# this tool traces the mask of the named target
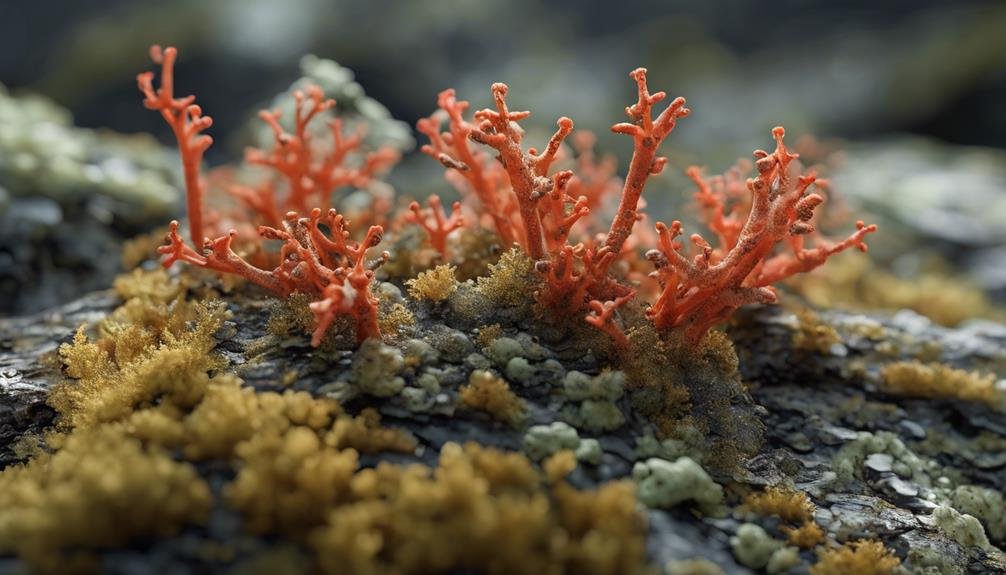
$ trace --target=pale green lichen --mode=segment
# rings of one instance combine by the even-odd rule
[[[614,402],[622,397],[624,393],[625,374],[619,371],[606,371],[593,377],[577,371],[569,371],[563,381],[563,392],[570,401],[579,401],[579,404],[567,405],[562,411],[563,419],[579,428],[594,432],[602,432],[611,431],[620,427],[625,423],[625,416]]]
[[[725,575],[723,569],[714,563],[706,559],[698,558],[683,560],[673,560],[668,562],[665,566],[665,575]]]
[[[505,370],[506,377],[512,381],[525,385],[530,383],[536,372],[535,367],[530,364],[524,357],[515,357],[507,362]]]
[[[605,371],[593,377],[578,371],[571,371],[566,374],[563,383],[563,390],[565,395],[569,400],[578,401],[589,399],[616,401],[624,395],[625,374],[620,371]]]
[[[597,439],[590,438],[580,439],[579,445],[575,451],[576,459],[581,462],[589,463],[594,465],[598,465],[602,462],[603,451]]]
[[[766,572],[772,575],[787,573],[791,569],[801,563],[799,551],[796,547],[789,546],[785,546],[772,553],[766,566]]]
[[[784,543],[769,536],[763,528],[753,523],[744,523],[738,529],[736,535],[730,538],[730,545],[734,555],[741,564],[753,569],[761,569],[766,567],[774,554],[784,548]]]
[[[973,516],[961,513],[949,506],[943,505],[933,510],[932,517],[935,527],[951,539],[966,549],[976,547],[986,550],[991,549],[991,544],[988,539],[983,527],[979,520]]]
[[[554,422],[548,425],[540,425],[532,426],[525,434],[523,441],[523,450],[532,460],[539,461],[564,449],[575,450],[580,446],[580,439],[575,429],[564,422]]]
[[[957,487],[950,496],[954,508],[965,514],[974,516],[982,522],[992,540],[999,542],[1006,540],[1006,509],[1003,494],[988,488],[972,485],[963,485]]]
[[[650,507],[667,509],[689,500],[694,501],[704,513],[711,514],[718,512],[723,502],[724,496],[722,487],[713,481],[706,471],[695,461],[687,457],[682,457],[673,462],[655,458],[634,464],[632,475],[638,486],[638,497],[645,504]]]
[[[578,428],[597,433],[602,432],[612,431],[624,425],[625,417],[621,410],[612,402],[604,400],[586,400],[577,405],[566,405],[561,412],[563,419]]]
[[[403,378],[399,376],[404,367],[404,358],[399,350],[376,339],[369,339],[362,344],[354,357],[351,368],[351,382],[355,390],[377,397],[389,397],[397,394],[406,386]]]
[[[858,476],[861,465],[870,454],[885,453],[891,455],[894,459],[892,469],[899,477],[910,479],[920,485],[928,487],[931,483],[930,474],[938,471],[938,466],[935,462],[921,458],[908,448],[898,436],[890,432],[881,431],[876,433],[859,432],[856,439],[844,445],[836,454],[833,460],[833,467],[839,480],[847,482]]]
[[[503,368],[513,359],[518,357],[522,357],[523,351],[523,346],[515,339],[507,337],[498,337],[491,342],[486,350],[486,354],[498,367]]]

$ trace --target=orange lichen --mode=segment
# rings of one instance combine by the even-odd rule
[[[411,202],[408,217],[409,221],[418,224],[428,233],[431,245],[443,258],[447,260],[447,236],[452,232],[461,228],[464,224],[464,219],[461,213],[461,202],[454,202],[449,217],[444,211],[439,196],[432,195],[427,199],[428,209],[423,211],[418,202]]]
[[[632,122],[614,124],[612,131],[633,136],[634,149],[615,216],[606,234],[595,241],[581,233],[572,244],[573,227],[600,206],[600,198],[613,189],[614,169],[610,162],[595,163],[590,134],[573,142],[580,154],[580,178],[570,169],[549,173],[574,125],[564,116],[543,151],[523,147],[523,129],[517,124],[531,112],[510,110],[507,103],[508,86],[499,82],[491,86],[495,107],[475,112],[473,124],[462,117],[469,103],[457,100],[452,89],[440,94],[441,113],[422,120],[417,127],[431,139],[423,151],[443,162],[451,179],[468,182],[460,188],[475,192],[504,241],[516,241],[544,278],[543,287],[535,293],[538,301],[560,318],[579,316],[588,306],[593,313],[586,319],[611,335],[622,348],[625,342],[613,325],[611,313],[632,298],[631,282],[638,278],[637,256],[632,253],[646,234],[633,228],[642,217],[642,192],[649,177],[662,171],[667,159],[657,155],[659,146],[689,110],[683,98],[676,98],[654,119],[652,108],[666,98],[665,92],[650,93],[644,67],[630,73],[637,86],[637,102],[625,109]],[[693,259],[686,256],[676,239],[682,232],[681,223],[656,223],[657,247],[646,255],[655,264],[660,293],[647,314],[659,331],[680,330],[693,345],[714,325],[723,321],[744,303],[771,303],[777,300],[772,284],[792,275],[819,267],[829,257],[851,247],[866,251],[865,236],[877,229],[859,222],[856,233],[836,244],[817,237],[812,220],[824,197],[807,191],[817,180],[813,173],[802,176],[783,142],[784,129],[775,128],[776,151],[755,151],[757,176],[743,183],[743,163],[723,177],[705,179],[697,167],[687,171],[699,189],[694,196],[719,244],[716,248],[696,234],[690,240],[699,250]],[[468,139],[494,149],[498,163],[469,147]],[[612,274],[613,264],[622,259],[621,278]],[[445,113],[449,120],[449,133],[439,131]],[[807,235],[815,236],[815,247],[805,246]],[[784,244],[793,253],[777,253],[778,244]]]
[[[371,226],[361,244],[349,240],[348,222],[333,209],[314,208],[308,218],[299,218],[297,211],[289,211],[281,218],[273,181],[269,180],[256,190],[236,188],[236,195],[266,223],[257,229],[262,239],[283,241],[278,263],[271,271],[249,263],[231,248],[238,231],[232,230],[214,239],[204,238],[202,205],[205,187],[199,176],[201,158],[213,140],[198,133],[212,124],[191,97],[173,98],[173,67],[177,52],[173,47],[162,50],[156,46],[150,52],[162,69],[160,88],[153,90],[153,72],[140,73],[137,80],[148,108],[160,110],[177,137],[186,176],[187,205],[192,241],[203,248],[199,251],[188,246],[178,233],[178,222],[172,222],[164,246],[159,248],[165,268],[179,260],[224,274],[238,275],[284,298],[296,292],[311,295],[315,326],[310,343],[317,347],[337,316],[349,316],[355,320],[357,342],[380,335],[377,319],[377,301],[369,291],[375,268],[388,261],[387,251],[373,262],[366,262],[366,252],[382,241],[383,227]],[[313,144],[308,124],[336,104],[324,98],[320,88],[310,87],[307,92],[295,92],[295,133],[287,133],[279,123],[280,111],[263,111],[261,116],[274,132],[275,145],[271,151],[249,150],[247,162],[272,168],[286,182],[287,190],[283,206],[306,212],[309,200],[326,207],[333,189],[347,184],[362,185],[397,158],[397,152],[387,148],[365,156],[362,166],[348,167],[346,155],[360,147],[362,134],[345,138],[339,119],[329,121],[334,143],[322,153]],[[327,227],[329,236],[319,226],[319,222]]]
[[[841,242],[834,243],[818,240],[819,245],[813,248],[805,247],[805,236],[815,231],[812,221],[815,208],[824,201],[820,195],[806,193],[815,180],[814,174],[796,175],[795,154],[790,153],[783,142],[785,131],[778,127],[773,130],[777,148],[771,153],[759,150],[755,152],[757,176],[746,183],[753,197],[745,223],[738,233],[734,226],[714,218],[721,245],[714,247],[696,233],[689,238],[698,253],[690,260],[676,238],[682,234],[682,224],[675,220],[670,227],[659,221],[655,227],[659,236],[658,248],[646,253],[657,268],[655,274],[662,286],[661,294],[647,314],[659,329],[681,329],[689,341],[696,342],[715,324],[724,321],[740,306],[750,303],[774,303],[777,296],[771,285],[794,274],[812,270],[825,262],[828,257],[853,247],[865,252],[867,248],[863,238],[877,229],[857,221],[857,231]],[[783,241],[793,253],[775,253],[776,245]],[[713,213],[720,214],[722,209],[721,205],[713,207]],[[714,204],[723,204],[720,198],[710,201]]]

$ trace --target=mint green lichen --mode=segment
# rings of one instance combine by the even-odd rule
[[[965,548],[977,547],[986,550],[992,549],[992,547],[979,520],[973,516],[961,513],[949,506],[938,506],[932,513],[934,525],[949,538]]]
[[[514,358],[521,357],[524,352],[523,347],[516,339],[505,337],[499,337],[491,342],[486,351],[488,356],[496,366],[503,368]]]
[[[580,440],[580,445],[576,448],[575,453],[577,460],[583,462],[595,465],[599,465],[602,461],[603,451],[597,439],[590,438]]]
[[[860,432],[857,438],[843,446],[836,454],[833,461],[833,466],[839,480],[845,482],[850,481],[857,476],[864,461],[870,454],[883,453],[891,455],[894,459],[892,470],[900,477],[911,480],[924,487],[931,487],[931,474],[939,471],[938,465],[930,460],[924,460],[908,448],[896,434],[882,431],[877,433]]]
[[[404,367],[404,358],[399,350],[376,339],[369,339],[362,344],[355,356],[351,368],[351,383],[357,391],[377,397],[391,397],[401,392],[405,385],[404,379],[399,376]]]
[[[682,457],[673,462],[655,458],[635,463],[632,475],[638,486],[638,498],[649,507],[668,509],[689,499],[696,502],[704,513],[714,513],[718,511],[723,501],[723,488],[715,483],[700,465],[688,457]]]
[[[528,457],[536,461],[541,460],[564,449],[575,450],[580,446],[581,441],[575,429],[564,422],[554,422],[548,425],[538,425],[530,427],[524,436],[523,448]]]
[[[736,535],[730,538],[730,545],[734,555],[741,564],[753,569],[761,569],[766,567],[775,553],[784,547],[784,543],[769,536],[763,528],[753,523],[745,523],[738,528]]]
[[[574,401],[579,401],[589,399],[615,401],[622,397],[624,393],[625,374],[620,371],[606,371],[593,377],[578,371],[571,371],[566,374],[563,385],[564,392],[567,398]]]
[[[991,540],[999,542],[1006,540],[1006,509],[1003,494],[988,488],[972,485],[964,485],[956,488],[950,497],[953,507],[962,513],[973,516],[980,520],[985,527]]]
[[[596,433],[612,431],[625,424],[625,416],[613,402],[605,400],[586,400],[577,405],[568,405],[562,409],[561,414],[564,420],[578,428]]]

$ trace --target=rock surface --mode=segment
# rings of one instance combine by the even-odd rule
[[[904,312],[887,316],[826,312],[820,318],[835,328],[840,338],[823,352],[793,345],[800,319],[775,307],[746,310],[729,330],[741,361],[741,370],[767,429],[763,449],[732,474],[711,473],[719,485],[760,487],[788,481],[811,496],[818,524],[840,541],[865,537],[878,538],[898,553],[909,572],[922,573],[925,565],[952,565],[942,572],[1006,573],[1001,550],[960,546],[933,519],[933,510],[948,500],[947,483],[971,484],[1006,493],[1006,418],[988,407],[964,402],[891,398],[880,390],[879,369],[889,361],[921,357],[959,367],[1003,373],[1006,366],[1006,326],[977,322],[955,330],[936,326],[920,315]],[[269,302],[245,301],[219,335],[220,349],[246,383],[259,389],[280,389],[285,373],[297,373],[293,388],[339,396],[351,409],[375,405],[387,424],[409,429],[421,442],[414,455],[383,457],[395,461],[415,460],[434,465],[438,449],[446,442],[471,440],[508,449],[521,449],[527,426],[547,425],[559,420],[563,402],[550,392],[571,369],[595,374],[599,368],[591,355],[521,336],[491,348],[484,356],[465,333],[442,326],[402,346],[438,366],[440,391],[401,393],[384,400],[350,394],[344,381],[355,368],[353,355],[347,351],[335,362],[319,360],[304,338],[292,338],[256,355],[268,318]],[[0,466],[16,463],[16,440],[51,425],[54,413],[45,403],[45,391],[63,378],[53,352],[82,323],[97,321],[117,305],[114,295],[96,292],[48,313],[0,321]],[[726,573],[752,573],[736,559],[729,541],[747,521],[742,511],[699,517],[682,506],[670,510],[650,509],[648,551],[654,564],[702,556],[721,566]],[[513,388],[529,406],[525,430],[499,424],[482,415],[461,411],[445,396],[477,367],[495,366],[509,372],[508,344],[526,361],[519,371],[524,383]],[[222,509],[213,516],[206,530],[156,542],[151,548],[110,551],[105,564],[115,572],[138,573],[156,566],[198,571],[192,551],[202,536],[217,540],[241,537],[252,549],[269,543],[240,534],[240,517]],[[581,440],[595,435],[603,451],[597,465],[581,465],[570,479],[583,487],[630,474],[639,454],[633,448],[647,426],[630,412],[625,395],[614,402],[629,420],[615,431],[593,434],[580,431]],[[797,574],[816,561],[814,552],[803,550]]]

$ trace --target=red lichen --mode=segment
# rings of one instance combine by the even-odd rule
[[[449,216],[445,213],[439,196],[432,195],[427,200],[428,210],[423,210],[418,202],[412,202],[409,207],[410,212],[407,216],[408,220],[419,225],[428,233],[431,245],[444,259],[448,259],[447,248],[447,236],[452,232],[464,226],[464,219],[461,213],[461,202],[455,202],[452,206],[451,212]]]
[[[698,198],[712,213],[710,226],[720,239],[720,246],[716,249],[697,233],[689,237],[697,252],[692,259],[687,258],[676,238],[682,234],[681,222],[674,221],[670,227],[661,222],[657,223],[658,247],[647,254],[657,269],[655,273],[662,286],[661,294],[647,313],[658,329],[681,329],[689,340],[697,343],[711,326],[725,320],[740,306],[750,303],[775,303],[776,294],[771,284],[797,273],[809,271],[824,263],[828,257],[851,247],[866,251],[865,236],[877,229],[857,221],[857,231],[843,241],[836,243],[825,242],[813,248],[806,248],[804,236],[815,231],[811,222],[815,208],[824,201],[820,195],[806,192],[815,181],[814,174],[798,175],[791,162],[798,156],[789,152],[784,143],[784,130],[779,126],[773,130],[777,150],[771,153],[759,150],[755,152],[757,176],[748,180],[747,186],[752,198],[743,226],[738,229],[740,214],[735,212],[729,219],[723,218],[723,198],[713,194],[696,172],[691,172],[699,184]],[[785,241],[791,253],[776,253],[776,245]]]
[[[623,352],[629,349],[629,341],[623,330],[614,323],[614,313],[628,302],[636,295],[634,290],[612,301],[602,302],[594,299],[589,302],[590,313],[585,317],[585,321],[609,335],[614,343],[617,350]]]
[[[430,143],[421,147],[421,151],[436,159],[447,168],[446,176],[464,195],[474,195],[479,204],[479,211],[486,216],[506,247],[517,242],[524,246],[524,235],[515,225],[517,206],[513,197],[505,187],[506,177],[499,163],[492,161],[484,151],[470,147],[469,135],[476,129],[475,125],[465,119],[464,115],[470,104],[466,101],[457,100],[453,89],[441,91],[438,97],[438,112],[417,122],[417,130],[429,138]],[[448,132],[439,131],[445,119],[448,125]]]
[[[350,164],[352,156],[361,152],[365,131],[361,125],[352,133],[346,133],[341,119],[335,118],[326,121],[331,138],[327,145],[317,144],[311,130],[311,122],[336,105],[334,100],[325,98],[322,89],[313,85],[295,92],[294,132],[287,132],[280,123],[281,110],[262,110],[258,116],[273,130],[274,144],[270,150],[246,149],[245,159],[248,164],[270,168],[285,185],[286,193],[282,198],[277,197],[277,181],[268,177],[255,186],[232,186],[227,189],[272,225],[278,225],[278,215],[287,211],[307,212],[313,206],[327,211],[333,191],[346,186],[365,187],[376,176],[398,161],[399,153],[391,147],[384,147],[356,159],[356,164]]]
[[[153,86],[154,73],[149,71],[138,74],[137,79],[138,86],[144,96],[143,105],[149,109],[159,111],[171,128],[177,140],[183,168],[191,240],[196,243],[203,241],[202,199],[205,189],[199,173],[204,153],[214,142],[210,136],[200,133],[212,125],[212,118],[203,115],[200,107],[195,103],[195,96],[190,95],[182,98],[174,98],[174,65],[178,52],[173,46],[163,50],[156,44],[150,50],[151,60],[161,65],[161,85],[155,90]]]
[[[865,251],[864,237],[877,228],[858,222],[858,230],[843,242],[829,243],[816,233],[813,223],[814,211],[824,198],[807,192],[816,177],[790,174],[793,155],[784,147],[781,127],[774,131],[778,147],[774,153],[755,152],[758,176],[742,184],[743,165],[720,177],[705,180],[697,167],[687,172],[699,188],[694,197],[719,244],[716,249],[698,235],[690,237],[699,252],[689,261],[675,240],[681,233],[681,223],[655,225],[656,237],[648,230],[633,230],[642,217],[642,193],[649,176],[660,173],[667,161],[657,150],[679,120],[690,113],[683,98],[676,98],[654,119],[652,108],[666,98],[665,92],[649,93],[645,68],[638,68],[629,75],[636,81],[637,102],[625,109],[632,122],[614,124],[612,132],[633,136],[634,149],[614,218],[599,245],[579,234],[580,243],[570,244],[573,225],[591,216],[615,182],[613,163],[594,160],[592,136],[575,138],[580,176],[568,170],[548,173],[574,123],[564,116],[542,153],[521,147],[524,132],[518,123],[531,113],[508,109],[506,84],[496,83],[491,87],[496,109],[483,109],[474,115],[477,126],[462,118],[469,103],[456,100],[453,90],[442,91],[438,105],[449,120],[450,132],[439,133],[442,118],[435,114],[417,125],[432,141],[423,150],[443,163],[451,174],[460,174],[504,239],[516,239],[543,276],[544,284],[535,297],[559,317],[578,315],[587,304],[592,312],[587,321],[610,334],[620,344],[625,338],[613,321],[613,314],[634,296],[635,290],[625,283],[641,271],[634,248],[654,240],[658,247],[646,254],[655,265],[660,294],[647,313],[658,329],[681,329],[689,340],[697,343],[711,326],[723,321],[741,305],[754,302],[771,303],[777,298],[770,284],[821,265],[829,256],[852,247]],[[468,139],[495,149],[497,164],[469,147]],[[786,243],[791,253],[775,253],[778,243]],[[623,260],[618,277],[611,272],[613,262]],[[816,247],[806,248],[806,236],[812,236]]]
[[[336,102],[324,98],[321,89],[313,86],[295,93],[294,133],[288,133],[279,125],[279,111],[263,112],[260,116],[272,128],[276,142],[271,151],[250,150],[246,155],[247,163],[269,167],[285,182],[286,194],[281,200],[275,195],[280,186],[270,178],[257,187],[230,186],[232,192],[266,223],[257,228],[260,238],[282,242],[277,263],[269,270],[252,264],[231,249],[238,232],[234,230],[213,239],[204,236],[202,207],[205,188],[200,176],[201,157],[213,140],[198,133],[212,123],[189,98],[173,98],[173,65],[178,52],[173,48],[161,49],[155,46],[151,51],[154,61],[162,64],[161,88],[154,90],[151,71],[137,76],[146,107],[160,111],[175,133],[182,155],[192,240],[203,250],[192,249],[178,233],[178,221],[171,222],[165,245],[158,249],[166,268],[179,261],[221,273],[237,275],[284,298],[296,292],[308,294],[316,299],[310,306],[317,320],[311,343],[317,347],[338,315],[354,318],[357,342],[380,335],[377,320],[377,303],[370,290],[375,268],[388,261],[387,251],[371,263],[366,261],[366,252],[382,241],[383,227],[371,226],[361,244],[349,240],[348,222],[333,209],[314,208],[307,219],[299,216],[297,211],[288,211],[280,218],[280,207],[294,206],[306,212],[308,201],[326,205],[333,190],[344,185],[362,186],[397,158],[397,152],[388,148],[366,155],[361,164],[351,167],[346,162],[348,154],[361,148],[362,132],[346,137],[339,119],[328,121],[333,143],[327,147],[315,145],[308,125]],[[326,235],[319,222],[329,229]]]
[[[656,156],[659,146],[675,127],[677,120],[690,115],[690,109],[685,107],[685,99],[681,97],[675,98],[667,108],[654,120],[652,116],[652,107],[667,97],[665,92],[649,93],[645,68],[638,68],[629,74],[637,83],[638,99],[635,104],[626,108],[626,114],[632,119],[632,123],[619,123],[612,126],[612,132],[633,136],[634,149],[618,209],[605,240],[605,247],[616,253],[621,253],[624,243],[631,233],[634,225],[640,218],[637,208],[646,182],[650,175],[659,174],[667,163],[666,157]]]

